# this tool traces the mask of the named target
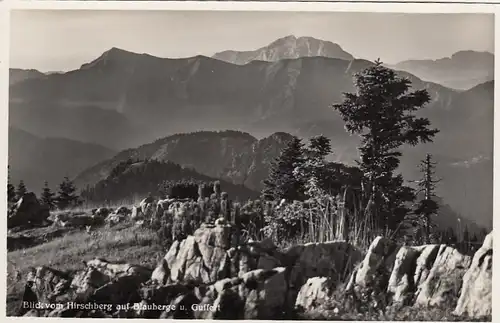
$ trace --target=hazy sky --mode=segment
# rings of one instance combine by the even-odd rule
[[[210,56],[216,52],[228,49],[239,50],[252,50],[264,46],[278,38],[293,34],[297,36],[310,36],[338,43],[342,48],[356,57],[373,60],[379,57],[386,63],[395,63],[402,60],[447,57],[459,50],[494,51],[494,16],[481,14],[420,14],[352,13],[237,12],[151,11],[62,11],[13,11],[11,17],[11,49],[10,66],[20,68],[34,68],[43,71],[65,71],[79,68],[82,64],[93,60],[112,47],[117,47],[131,51],[163,57],[188,57],[200,54]]]

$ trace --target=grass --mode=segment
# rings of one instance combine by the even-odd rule
[[[275,243],[279,246],[287,247],[294,244],[298,244],[323,242],[339,240],[346,240],[355,247],[366,251],[375,237],[379,235],[387,235],[387,233],[376,230],[370,218],[363,213],[364,208],[359,205],[351,209],[345,208],[345,196],[339,199],[326,196],[315,198],[314,204],[297,203],[286,206],[277,210],[273,210],[270,218],[291,220],[297,222],[291,226],[296,226],[299,230],[295,230],[288,225],[284,225],[276,228],[272,235]],[[285,238],[276,233],[276,229],[280,230],[287,233],[293,231],[297,232],[296,236]]]
[[[25,283],[23,279],[32,267],[46,265],[64,271],[71,271],[85,268],[81,260],[88,260],[98,256],[113,261],[123,261],[154,268],[159,260],[167,251],[158,246],[155,233],[145,228],[139,228],[130,223],[123,223],[110,229],[105,227],[100,228],[88,234],[85,230],[74,232],[46,243],[22,250],[16,250],[7,254],[8,269],[7,274],[7,315],[14,315],[21,301]]]

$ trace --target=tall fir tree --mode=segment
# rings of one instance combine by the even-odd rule
[[[425,159],[420,162],[419,167],[422,174],[422,179],[418,181],[418,189],[417,193],[423,193],[423,198],[418,203],[414,213],[421,218],[421,222],[424,230],[425,236],[424,243],[430,243],[431,231],[433,227],[432,217],[438,214],[439,204],[435,201],[436,193],[435,195],[436,184],[440,182],[440,179],[435,179],[435,170],[436,164],[432,159],[431,154],[426,154]]]
[[[57,207],[62,210],[71,207],[78,206],[79,197],[76,193],[76,188],[73,183],[68,177],[64,177],[63,182],[59,186],[59,191],[56,200]]]
[[[267,200],[278,200],[285,199],[291,201],[304,199],[304,183],[300,177],[295,176],[294,171],[297,167],[301,167],[304,163],[303,144],[299,138],[294,137],[282,151],[280,155],[272,165],[268,177],[264,182],[263,198]]]
[[[52,192],[48,185],[48,184],[47,180],[46,182],[45,180],[44,187],[40,196],[41,203],[46,206],[51,210],[55,209],[56,204],[55,193]]]
[[[23,180],[20,180],[20,181],[16,190],[16,196],[17,200],[18,200],[24,196],[27,192],[27,189]]]
[[[8,166],[8,173],[7,192],[7,201],[10,203],[14,203],[16,200],[16,190],[14,186],[11,182],[10,179],[10,166]]]
[[[356,93],[345,93],[343,102],[339,104],[334,104],[333,108],[340,113],[346,125],[346,129],[351,133],[360,135],[361,139],[360,156],[360,167],[364,175],[363,194],[366,215],[371,216],[375,225],[381,229],[394,231],[409,211],[407,203],[414,200],[414,191],[405,185],[401,175],[395,175],[395,171],[399,166],[402,153],[397,149],[406,144],[414,146],[419,143],[431,142],[438,130],[430,128],[430,121],[426,118],[416,117],[414,113],[425,106],[430,100],[430,96],[426,90],[410,91],[411,80],[397,76],[394,71],[383,66],[381,61],[377,60],[374,65],[356,74],[354,84],[357,89]]]
[[[309,198],[327,193],[326,186],[327,188],[327,182],[331,177],[329,173],[330,169],[329,164],[326,160],[327,155],[331,153],[332,151],[329,139],[322,135],[311,138],[307,148],[303,148],[304,158],[300,166],[294,169],[294,175],[301,180],[301,181],[305,186],[305,193]]]

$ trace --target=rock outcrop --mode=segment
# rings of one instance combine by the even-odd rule
[[[493,231],[485,239],[481,248],[475,254],[470,267],[465,274],[463,278],[463,284],[460,297],[457,305],[454,314],[459,315],[467,315],[474,318],[481,318],[487,316],[492,315],[492,273],[493,251]]]
[[[276,268],[271,270],[257,269],[244,274],[240,277],[228,278],[221,280],[210,286],[208,290],[198,306],[200,309],[213,307],[212,311],[199,311],[194,317],[206,319],[283,319],[283,312],[286,308],[287,286],[285,268]]]
[[[271,240],[239,242],[232,227],[222,218],[214,224],[204,224],[191,235],[175,241],[154,270],[133,264],[112,262],[99,258],[84,262],[85,268],[72,274],[65,273],[45,267],[34,268],[28,275],[23,304],[33,304],[37,302],[64,304],[75,302],[94,304],[93,309],[75,309],[66,305],[51,309],[40,310],[28,307],[22,308],[18,314],[28,316],[204,319],[279,319],[294,318],[297,312],[311,313],[316,310],[334,304],[337,311],[343,311],[341,300],[335,298],[339,291],[344,298],[356,297],[357,302],[374,296],[378,308],[388,308],[392,305],[425,307],[444,306],[455,308],[455,314],[479,318],[491,315],[492,233],[487,237],[481,249],[472,258],[447,245],[402,246],[382,237],[375,238],[364,257],[358,249],[343,241],[297,245],[280,252]],[[115,304],[109,308],[104,304]]]
[[[414,306],[455,306],[459,296],[464,276],[471,263],[471,257],[460,253],[457,249],[446,245],[398,246],[394,242],[378,236],[372,243],[363,261],[353,273],[347,286],[347,290],[373,295],[384,293],[389,303]]]
[[[128,216],[130,215],[132,211],[128,208],[124,206],[121,206],[113,212],[116,214],[120,214],[121,215]]]
[[[103,207],[96,209],[95,212],[93,212],[94,215],[99,216],[104,218],[108,216],[111,212],[111,210],[107,208]]]
[[[30,227],[42,225],[48,223],[48,219],[50,215],[48,208],[43,207],[39,202],[34,193],[30,192],[23,195],[11,208],[8,213],[7,228],[21,227]]]
[[[57,227],[68,228],[83,228],[87,226],[100,226],[105,223],[105,219],[100,216],[96,215],[74,215],[61,213],[54,216],[53,226]]]
[[[356,289],[374,289],[378,290],[383,289],[387,286],[388,280],[393,268],[399,248],[393,241],[382,237],[377,237],[370,246],[365,257],[358,267],[353,273],[347,286],[347,290]]]
[[[195,232],[193,236],[188,236],[185,240],[179,241],[175,241],[166,255],[165,259],[170,269],[170,277],[172,282],[186,281],[204,283],[213,283],[220,279],[228,277],[229,264],[230,258],[227,251],[230,247],[231,230],[231,226],[220,225],[216,226],[204,225]]]
[[[142,220],[144,219],[144,215],[143,215],[140,207],[134,206],[132,208],[131,216],[130,214],[131,219],[137,221]]]
[[[333,241],[335,242],[315,243],[310,243],[302,245],[297,245],[286,250],[285,255],[290,268],[289,285],[289,300],[295,300],[303,285],[307,283],[308,279],[319,276],[328,278],[330,282],[333,286],[343,282],[353,270],[355,266],[362,260],[362,254],[358,249],[343,241]]]
[[[139,203],[139,208],[141,209],[142,215],[143,213],[146,217],[150,217],[150,216],[154,209],[153,206],[154,202],[154,198],[150,197],[148,197],[144,199]]]
[[[332,282],[326,277],[314,277],[308,279],[306,283],[302,286],[296,298],[295,303],[295,307],[304,310],[314,308],[324,303],[329,301],[329,298],[332,292]]]
[[[426,279],[421,281],[418,287],[415,305],[435,306],[447,304],[452,304],[457,301],[462,284],[463,277],[471,262],[471,257],[462,254],[457,250],[452,247],[441,245],[438,251],[432,267]]]
[[[23,301],[19,310],[19,315],[36,316],[43,316],[50,309],[36,308],[35,304],[54,304],[56,298],[65,292],[65,290],[69,288],[71,281],[71,277],[66,273],[45,266],[41,266],[36,268],[32,268],[28,274],[26,280],[25,288],[23,296]]]

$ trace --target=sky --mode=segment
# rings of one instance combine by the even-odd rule
[[[485,14],[422,14],[338,12],[276,12],[166,11],[40,10],[26,11],[12,11],[11,18],[11,29],[10,66],[14,68],[35,69],[45,72],[74,70],[98,57],[106,50],[115,47],[138,53],[147,53],[155,56],[172,58],[189,57],[200,55],[212,56],[216,52],[227,50],[252,50],[262,47],[279,38],[289,35],[313,37],[334,42],[357,58],[372,60],[379,58],[385,63],[391,64],[410,59],[436,59],[449,56],[460,50],[494,51],[494,16]]]

